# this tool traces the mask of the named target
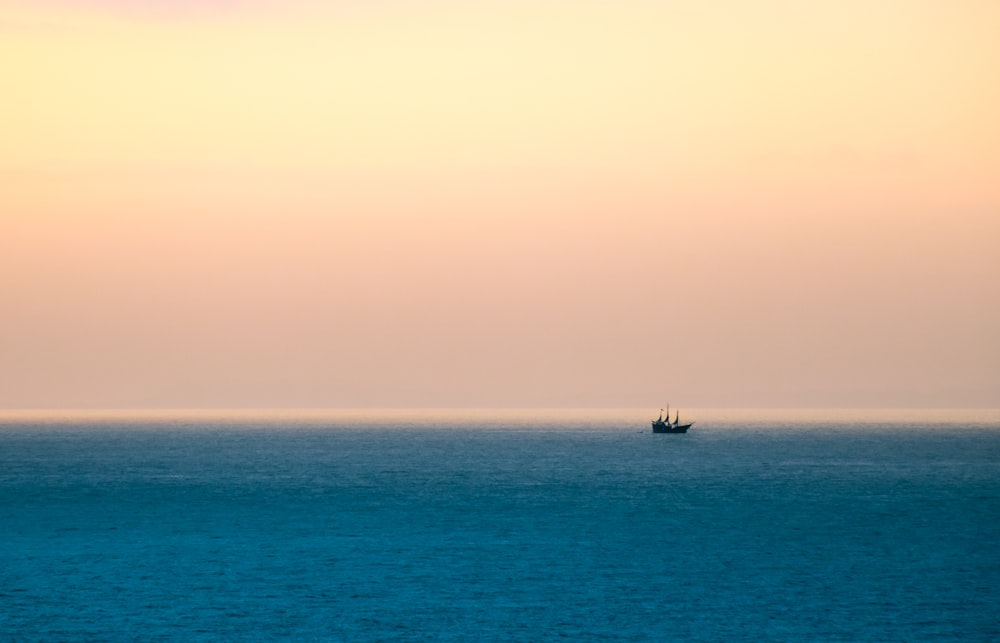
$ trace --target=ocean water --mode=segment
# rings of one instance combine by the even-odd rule
[[[647,411],[343,411],[296,413],[0,414],[0,641],[374,640],[805,640],[1000,641],[1000,414],[996,411],[852,412],[698,411],[687,416],[698,421],[687,435],[653,435]]]

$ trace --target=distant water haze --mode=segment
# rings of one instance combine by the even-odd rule
[[[0,118],[0,408],[642,407],[1000,407],[1000,264],[995,246],[1000,236],[999,5],[981,2],[821,2],[796,5],[739,2],[415,3],[216,2],[171,4],[0,0],[0,77],[7,78]]]
[[[37,427],[102,427],[201,430],[205,427],[265,427],[269,430],[333,430],[348,427],[353,430],[418,429],[477,431],[552,431],[572,433],[582,431],[651,432],[650,422],[658,416],[658,410],[647,408],[462,408],[210,409],[104,409],[0,410],[0,428],[30,424]],[[1000,423],[1000,409],[904,409],[840,408],[836,409],[750,408],[686,408],[680,410],[684,422],[695,422],[691,432],[716,434],[734,431],[827,431],[832,426],[863,432],[903,426],[915,431],[961,426],[963,430],[983,429],[993,431]],[[671,418],[679,410],[671,406]]]

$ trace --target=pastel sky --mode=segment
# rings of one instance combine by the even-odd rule
[[[664,0],[403,0],[337,1],[0,0],[0,408],[484,406],[823,406],[1000,406],[1000,3],[989,0]]]

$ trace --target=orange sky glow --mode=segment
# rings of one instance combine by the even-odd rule
[[[206,2],[0,0],[0,408],[619,406],[1000,406],[1000,4],[983,0],[933,1],[528,1]]]

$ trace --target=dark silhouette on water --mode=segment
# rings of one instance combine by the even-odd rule
[[[652,421],[652,429],[654,433],[685,433],[695,423],[679,424],[679,411],[675,412],[675,418],[673,422],[670,421],[669,412],[669,405],[668,405],[665,419],[663,409],[660,410],[660,415],[657,419]]]

